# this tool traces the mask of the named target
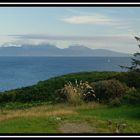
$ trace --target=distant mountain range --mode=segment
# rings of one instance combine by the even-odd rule
[[[126,57],[131,55],[129,54],[128,54],[112,51],[104,49],[91,49],[87,47],[78,45],[74,45],[70,46],[67,48],[61,49],[53,45],[47,44],[41,44],[39,45],[21,45],[20,47],[14,46],[16,45],[6,46],[1,46],[0,49],[0,56],[93,56],[98,57],[96,56],[102,57],[106,57],[104,56],[111,57]]]

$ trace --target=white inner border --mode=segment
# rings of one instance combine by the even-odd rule
[[[127,3],[123,2],[125,3],[121,2],[123,3],[113,2],[114,3],[106,2],[107,3],[103,2],[98,3],[100,2],[95,3],[97,2],[93,3],[92,2],[90,3],[91,2],[84,3],[80,2],[82,3],[78,2],[80,3],[76,2],[78,3],[67,2],[63,3],[65,2],[59,3],[51,2],[47,3],[47,2],[34,3],[34,2],[32,3],[28,2],[30,3],[26,2],[17,2],[13,3],[15,2],[11,3],[10,2],[8,3],[9,2],[5,3],[1,3],[0,1],[0,5],[20,5],[24,4],[29,5],[41,5],[45,4],[50,5],[67,5],[71,4],[76,5],[80,4],[81,5],[88,5],[92,4],[97,5],[103,5],[101,4],[108,5],[116,5],[114,4],[121,5],[131,5],[131,4],[135,5],[140,4],[140,2],[136,3],[135,1],[134,3],[132,2]],[[97,138],[102,137],[106,138],[107,137],[113,138],[114,137],[119,138],[128,137],[132,138],[136,138],[140,137],[140,136],[120,136],[122,135],[118,136],[102,136],[104,135],[100,136],[64,136],[63,133],[61,137],[60,135],[58,136],[53,136],[53,133],[52,136],[21,136],[23,135],[19,136],[14,135],[10,136],[0,136],[0,138],[6,138],[4,137],[11,138],[22,138],[22,137],[26,138],[30,137],[29,138],[33,137],[36,138],[41,138],[45,137],[50,138],[73,138],[77,137],[76,138],[82,137],[85,138],[89,138],[93,137]]]

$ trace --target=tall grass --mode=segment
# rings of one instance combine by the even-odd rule
[[[87,81],[86,82],[82,82],[82,79],[79,83],[76,79],[74,83],[70,82],[70,81],[65,84],[64,86],[65,87],[61,89],[61,93],[65,95],[63,96],[65,96],[67,101],[68,101],[68,103],[75,105],[80,105],[85,101],[89,100],[90,98],[90,100],[94,98],[96,98],[94,92],[93,88],[91,87]]]
[[[65,83],[63,90],[62,88],[63,92],[67,95],[66,96],[68,103],[72,104],[73,105],[79,105],[83,103],[82,98],[81,89],[78,87],[77,82],[75,85],[70,82],[69,81],[66,85]]]

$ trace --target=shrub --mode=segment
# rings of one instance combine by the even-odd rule
[[[133,87],[134,88],[130,88],[126,93],[127,94],[123,96],[122,101],[124,104],[140,104],[140,91],[136,89]]]
[[[37,106],[47,104],[49,103],[41,102],[32,102],[28,103],[14,102],[8,102],[10,103],[6,103],[0,104],[0,108],[5,110],[8,109],[8,110],[13,109],[25,109]]]
[[[130,72],[123,72],[119,73],[114,76],[113,75],[114,79],[119,80],[119,81],[127,84],[127,86],[131,87],[140,88],[140,72],[132,71]]]
[[[121,100],[118,98],[116,98],[109,101],[109,106],[113,107],[117,107],[121,105]]]
[[[95,90],[96,99],[97,97],[99,100],[99,102],[103,102],[106,103],[115,98],[121,98],[125,93],[128,89],[128,87],[124,84],[118,81],[119,80],[115,80],[111,79],[113,80],[105,80],[93,83],[92,85]]]

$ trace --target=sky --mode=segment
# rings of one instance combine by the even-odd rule
[[[140,7],[0,7],[0,47],[5,46],[5,47],[11,45],[19,46],[22,44],[34,44],[47,43],[55,45],[60,48],[65,48],[71,45],[76,45],[74,44],[83,45],[93,49],[107,49],[120,52],[131,53],[135,53],[138,49],[138,42],[134,38],[134,36],[140,36]]]

